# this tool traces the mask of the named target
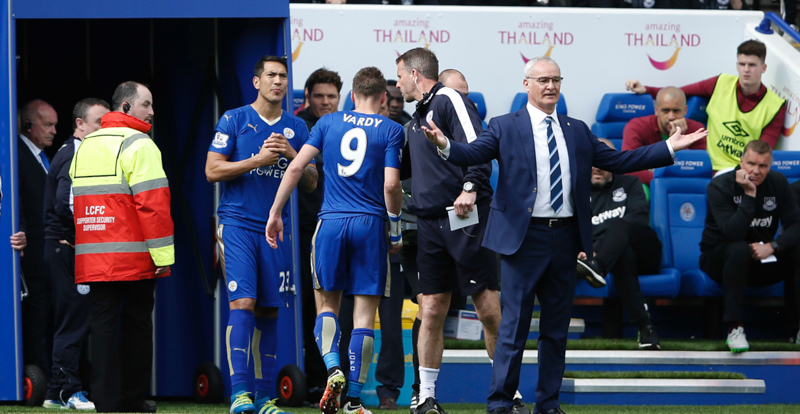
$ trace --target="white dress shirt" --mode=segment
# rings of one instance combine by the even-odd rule
[[[26,145],[45,171],[47,174],[47,169],[44,165],[41,158],[47,156],[43,152],[43,150],[39,148],[28,138],[20,134],[19,136]]]
[[[531,119],[532,128],[534,135],[534,143],[537,169],[536,173],[537,179],[537,194],[532,213],[532,217],[552,218],[557,217],[561,218],[574,216],[574,212],[572,199],[571,176],[569,155],[563,133],[556,113],[547,114],[535,107],[529,102],[526,106]],[[546,119],[549,115],[553,119],[552,126],[555,137],[560,164],[563,193],[563,207],[557,215],[551,205],[550,183],[550,153],[547,141],[547,124]]]

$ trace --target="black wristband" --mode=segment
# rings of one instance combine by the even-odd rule
[[[774,240],[769,243],[773,249],[774,251],[774,253],[778,253],[780,249],[779,245],[778,245],[777,241]]]

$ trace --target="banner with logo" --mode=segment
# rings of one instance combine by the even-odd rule
[[[421,46],[433,50],[438,57],[440,71],[448,68],[459,69],[466,77],[471,91],[483,93],[487,108],[487,121],[492,117],[508,113],[515,94],[525,91],[522,84],[524,63],[534,56],[548,55],[559,63],[564,79],[561,91],[566,101],[569,115],[592,125],[601,99],[604,93],[625,93],[625,80],[638,78],[643,84],[653,86],[686,85],[723,73],[736,74],[736,47],[745,40],[758,37],[745,27],[753,27],[764,17],[762,12],[605,9],[413,6],[317,5],[291,4],[294,89],[301,89],[310,72],[324,66],[339,73],[344,83],[340,108],[351,88],[353,75],[362,67],[375,66],[382,70],[387,79],[396,79],[396,57],[410,49]],[[778,77],[768,77],[776,64],[770,64],[764,79],[774,80],[773,89],[782,90],[787,82],[798,77],[798,73],[784,67]],[[800,97],[800,87],[790,86],[795,98]],[[796,101],[790,109],[800,116]],[[407,103],[406,109],[410,114],[415,106]],[[769,43],[768,63],[772,47]]]
[[[800,53],[795,49],[779,35],[775,33],[767,35],[755,31],[756,25],[747,25],[746,30],[753,38],[757,38],[766,44],[768,49],[766,61],[767,69],[762,78],[762,82],[780,97],[786,100],[786,113],[782,133],[782,138],[778,141],[777,149],[800,151],[800,114]]]

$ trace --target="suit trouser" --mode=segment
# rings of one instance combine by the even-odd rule
[[[502,319],[498,334],[488,405],[488,411],[500,407],[512,408],[514,396],[519,384],[522,357],[530,328],[535,296],[539,299],[541,312],[540,333],[538,343],[539,376],[536,391],[536,411],[540,412],[559,407],[558,397],[564,373],[566,345],[576,280],[576,265],[578,230],[577,222],[571,221],[559,228],[550,228],[545,225],[537,225],[531,221],[519,251],[510,255],[501,255],[501,290]]]
[[[92,396],[98,412],[130,411],[132,407],[141,407],[148,389],[151,377],[153,348],[152,341],[153,336],[152,315],[155,299],[156,278],[147,280],[124,282],[91,282],[90,298],[92,303],[91,324],[91,361],[93,366],[92,379]]]
[[[797,0],[781,0],[780,5],[780,11],[781,16],[787,23],[792,24],[797,24]]]
[[[403,307],[405,284],[400,268],[400,263],[392,263],[390,272],[391,278],[390,296],[381,298],[378,310],[381,324],[381,344],[375,374],[376,380],[381,384],[376,389],[378,398],[398,398],[404,383],[405,365],[403,343],[402,313]]]
[[[300,229],[300,259],[303,331],[303,338],[305,346],[304,361],[308,390],[320,386],[324,390],[327,380],[327,370],[317,347],[314,332],[317,314],[311,267],[311,246],[314,230],[308,231]]]
[[[612,273],[624,305],[628,311],[629,322],[637,323],[648,319],[639,282],[638,275],[658,273],[660,269],[662,245],[655,231],[648,226],[638,225],[620,219],[615,221],[607,229],[601,245],[597,249],[596,259],[608,270]]]
[[[88,293],[88,286],[76,285],[74,274],[75,262],[73,248],[56,240],[47,239],[45,245],[45,261],[48,265],[52,290],[55,327],[52,358],[53,362],[52,373],[48,386],[46,399],[65,402],[73,394],[83,389],[80,378],[79,369],[82,350],[89,334],[89,316],[91,312],[91,303]],[[82,294],[78,286],[85,286]]]
[[[31,246],[31,241],[21,260],[21,265],[29,295],[22,300],[22,326],[24,363],[38,365],[46,375],[50,373],[52,346],[52,306],[50,280],[44,260],[44,246]]]
[[[784,281],[784,294],[788,326],[796,329],[800,315],[800,310],[797,299],[800,294],[800,247],[793,247],[775,255],[778,260],[773,263],[762,263],[752,258],[752,254],[748,242],[741,241],[725,244],[721,244],[702,253],[700,257],[700,268],[722,286],[724,299],[724,321],[734,323],[743,322],[742,311],[744,304],[746,286],[762,286],[769,285]]]

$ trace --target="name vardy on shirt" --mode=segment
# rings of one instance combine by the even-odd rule
[[[357,126],[364,126],[366,127],[373,126],[377,128],[384,120],[371,117],[362,117],[354,115],[346,114],[346,112],[343,116],[343,120],[344,122],[353,124]]]

